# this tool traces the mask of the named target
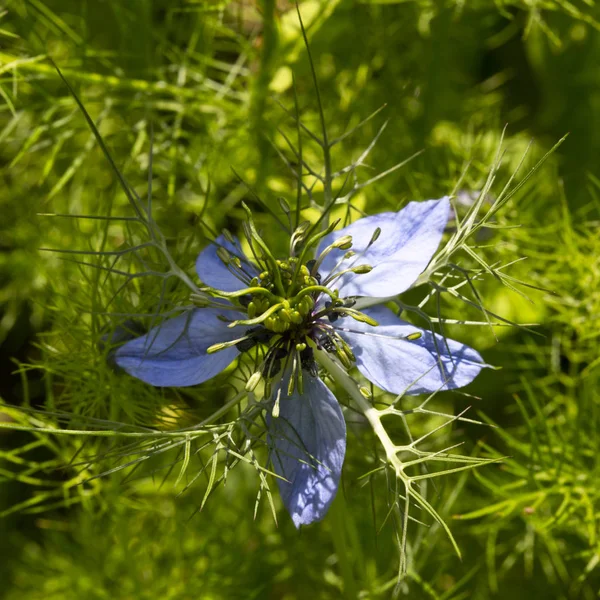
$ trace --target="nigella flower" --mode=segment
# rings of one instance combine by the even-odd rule
[[[479,354],[471,348],[405,322],[380,303],[410,288],[427,266],[439,244],[450,214],[449,198],[409,203],[404,209],[363,218],[336,232],[333,227],[312,236],[307,223],[296,229],[290,243],[291,257],[277,261],[257,231],[250,216],[244,227],[250,256],[244,254],[238,241],[230,235],[222,235],[199,255],[196,265],[198,276],[206,287],[200,289],[201,307],[171,319],[117,349],[116,362],[128,373],[154,386],[189,386],[203,383],[225,369],[238,355],[261,345],[265,349],[256,374],[265,381],[265,395],[271,398],[271,413],[267,417],[270,457],[283,501],[296,526],[322,520],[337,493],[346,447],[346,426],[338,400],[319,377],[318,356],[325,351],[348,370],[355,366],[371,383],[392,394],[420,394],[461,387],[472,381],[484,365]],[[374,305],[362,310],[356,307]]]

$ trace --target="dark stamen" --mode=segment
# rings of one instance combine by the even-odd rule
[[[301,368],[309,372],[315,378],[318,374],[318,367],[316,362],[314,358],[314,352],[311,347],[307,347],[302,351],[300,352]]]
[[[245,308],[247,308],[252,299],[252,297],[249,293],[239,297],[238,300],[241,306]]]

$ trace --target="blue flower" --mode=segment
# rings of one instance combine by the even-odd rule
[[[275,381],[274,414],[267,415],[268,443],[281,497],[297,527],[323,519],[337,492],[346,448],[346,426],[339,402],[319,377],[313,350],[331,352],[347,369],[355,366],[371,383],[392,394],[420,394],[465,386],[475,378],[484,365],[479,353],[463,344],[415,327],[375,300],[362,304],[377,304],[361,311],[354,309],[357,299],[385,299],[399,294],[411,287],[428,265],[439,244],[450,213],[450,201],[446,198],[410,203],[398,212],[388,212],[360,219],[349,226],[303,242],[304,249],[317,244],[316,259],[307,260],[306,251],[285,261],[273,259],[253,227],[245,228],[253,259],[246,258],[235,238],[221,236],[197,257],[196,272],[213,297],[206,307],[191,310],[166,322],[120,347],[115,355],[117,364],[132,375],[154,386],[191,386],[210,380],[244,352],[261,343],[269,347],[260,368],[266,382]]]

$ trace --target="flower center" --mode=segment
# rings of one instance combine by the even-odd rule
[[[378,322],[354,308],[355,298],[340,298],[337,285],[341,277],[350,273],[357,275],[369,273],[373,267],[363,264],[340,269],[341,261],[321,277],[319,270],[325,258],[334,250],[346,250],[345,260],[356,254],[350,251],[353,239],[348,235],[340,237],[327,246],[313,259],[309,258],[320,239],[332,232],[339,222],[334,222],[322,231],[309,235],[310,225],[301,225],[293,232],[290,242],[290,257],[284,260],[276,259],[256,229],[249,209],[243,205],[249,217],[243,229],[251,252],[245,255],[231,234],[223,236],[235,250],[233,254],[222,245],[217,250],[217,255],[228,270],[248,287],[235,292],[225,292],[210,288],[205,289],[207,293],[195,295],[194,300],[199,303],[210,303],[210,296],[227,300],[246,311],[247,318],[231,320],[223,316],[229,327],[248,327],[240,338],[210,346],[206,352],[210,354],[234,346],[241,352],[247,352],[259,345],[268,349],[256,353],[257,369],[248,383],[255,386],[260,377],[265,379],[265,395],[270,396],[270,381],[280,372],[290,373],[288,391],[290,395],[296,387],[302,393],[302,374],[305,370],[315,377],[318,371],[314,356],[314,348],[325,350],[336,355],[345,368],[351,368],[355,360],[351,349],[333,324],[343,316],[375,326]],[[377,240],[380,230],[376,229],[368,246]]]
[[[298,258],[292,257],[286,261],[278,260],[276,262],[284,289],[287,290],[286,297],[276,295],[276,287],[273,275],[267,270],[252,279],[249,287],[263,289],[266,293],[255,292],[251,294],[246,308],[249,319],[253,319],[264,316],[263,326],[270,331],[281,334],[292,329],[301,329],[306,323],[314,307],[315,303],[311,293],[313,288],[319,284],[317,278],[312,276],[307,266],[299,264]]]

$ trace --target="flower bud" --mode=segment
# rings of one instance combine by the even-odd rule
[[[287,215],[291,213],[290,207],[286,200],[282,197],[278,197],[277,199],[281,209]]]
[[[345,309],[345,313],[350,316],[354,319],[359,322],[363,322],[375,327],[379,324],[376,320],[361,312],[353,309]]]

